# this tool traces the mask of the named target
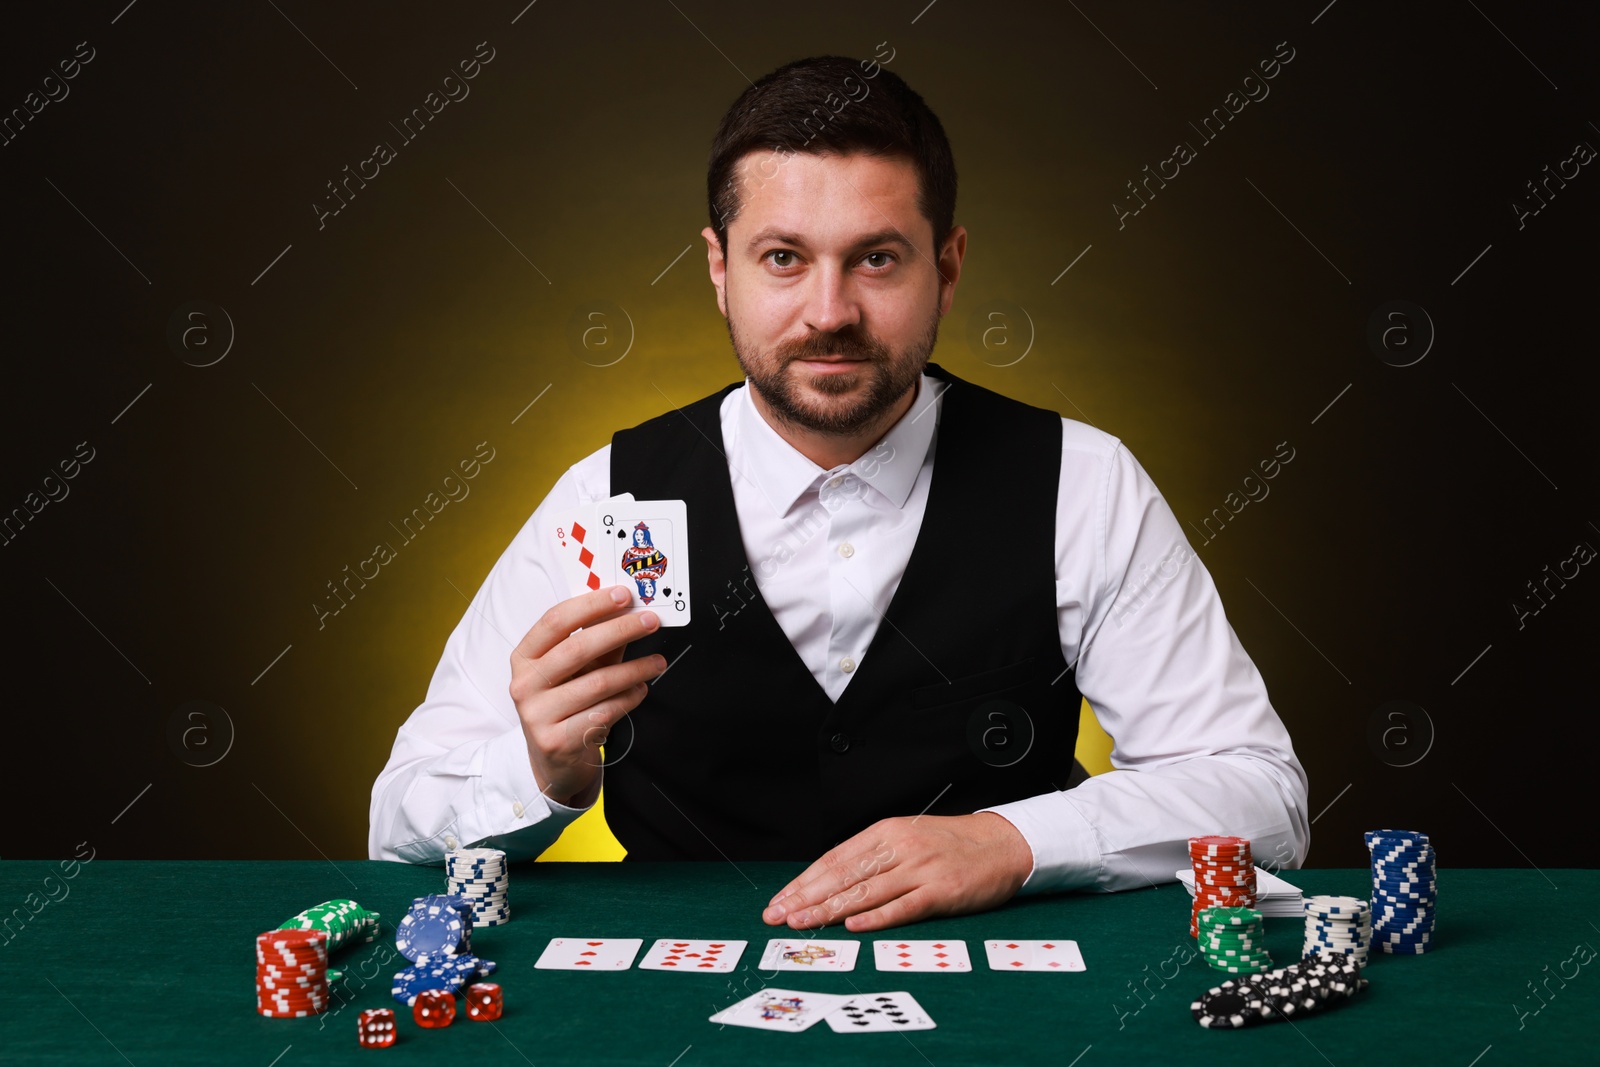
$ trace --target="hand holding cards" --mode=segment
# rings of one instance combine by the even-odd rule
[[[579,507],[550,531],[565,567],[572,596],[614,585],[622,585],[633,591],[635,598],[627,613],[654,611],[664,627],[685,626],[691,620],[691,592],[685,503],[681,500],[635,501],[629,493]]]

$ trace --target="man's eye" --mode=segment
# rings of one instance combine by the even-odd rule
[[[792,265],[792,258],[795,254],[790,251],[784,250],[773,250],[767,254],[775,266],[784,267]],[[780,261],[778,257],[789,257],[789,260]]]
[[[869,266],[881,269],[886,267],[893,262],[893,258],[891,254],[884,252],[875,252],[865,255],[864,260],[869,262]],[[883,260],[881,263],[871,263],[875,259]]]

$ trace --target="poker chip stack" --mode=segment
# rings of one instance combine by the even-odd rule
[[[353,900],[334,899],[304,910],[281,925],[279,930],[320,930],[328,934],[328,952],[332,954],[347,944],[361,944],[373,941],[379,928],[380,918],[378,913],[368,911]]]
[[[450,894],[418,897],[396,926],[396,947],[412,964],[395,974],[391,993],[396,1001],[411,1007],[421,992],[437,989],[454,994],[466,983],[493,974],[496,964],[471,955],[472,906],[465,898]]]
[[[1203,1027],[1211,1029],[1237,1029],[1267,1021],[1287,1019],[1317,1011],[1349,999],[1368,987],[1368,980],[1360,976],[1358,965],[1348,956],[1330,953],[1305,959],[1295,964],[1243,979],[1229,980],[1209,990],[1191,1004],[1192,1017]]]
[[[446,854],[445,862],[449,893],[467,898],[474,910],[472,925],[480,927],[499,926],[509,921],[510,915],[508,896],[509,875],[505,853],[499,849],[458,849]]]
[[[1242,907],[1211,907],[1202,910],[1197,917],[1198,937],[1201,954],[1214,969],[1239,974],[1251,974],[1267,971],[1273,964],[1265,946],[1262,913],[1254,909]]]
[[[1428,951],[1434,929],[1437,885],[1436,880],[1435,852],[1426,834],[1397,830],[1374,830],[1364,835],[1371,857],[1372,889],[1372,944],[1384,952],[1394,954],[1422,954]]]
[[[1209,907],[1253,908],[1257,902],[1255,873],[1249,841],[1243,838],[1227,836],[1204,836],[1189,839],[1188,843],[1195,881],[1195,895],[1191,912],[1191,936],[1198,936],[1197,920],[1201,911]]]
[[[1311,958],[1328,952],[1350,956],[1359,967],[1367,964],[1372,935],[1371,911],[1367,901],[1347,896],[1314,896],[1304,900],[1305,926],[1304,957]]]
[[[305,1017],[322,1013],[330,1005],[326,975],[328,935],[322,930],[271,930],[256,937],[257,975],[256,983],[258,1010],[261,1015],[274,1018]]]

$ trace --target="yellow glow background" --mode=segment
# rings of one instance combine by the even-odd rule
[[[1520,12],[1506,31],[1562,85],[1557,94],[1470,8],[1447,19],[1427,10],[1288,12],[1278,5],[1107,7],[1088,18],[1068,5],[934,5],[918,17],[827,0],[796,9],[700,0],[692,11],[665,4],[536,4],[525,11],[356,2],[291,13],[305,36],[269,6],[136,5],[95,43],[100,57],[8,148],[13,271],[6,501],[14,507],[85,438],[100,457],[5,550],[21,634],[12,653],[19,805],[48,789],[46,819],[8,852],[62,855],[139,794],[105,852],[130,858],[365,856],[371,787],[472,594],[561,473],[625,428],[707,395],[740,376],[704,265],[706,154],[718,120],[750,79],[803,55],[896,53],[890,63],[940,116],[956,153],[969,256],[932,358],[957,376],[1116,435],[1149,473],[1191,539],[1307,768],[1318,864],[1365,864],[1361,829],[1382,824],[1451,830],[1475,861],[1578,859],[1561,827],[1533,810],[1549,793],[1504,759],[1503,707],[1543,708],[1542,751],[1593,751],[1579,672],[1594,646],[1591,578],[1576,582],[1521,632],[1507,604],[1593,530],[1566,502],[1599,499],[1580,353],[1595,274],[1576,235],[1595,230],[1585,177],[1519,231],[1508,200],[1589,130],[1577,111],[1592,69],[1576,9]],[[1112,205],[1286,38],[1298,56],[1123,227]],[[1439,334],[1431,356],[1406,369],[1383,363],[1365,336],[1374,309],[1402,298],[1426,309]],[[1426,706],[1440,727],[1432,756],[1401,769],[1375,754],[1367,728],[1389,698]],[[174,711],[197,699],[226,710],[235,733],[225,760],[199,768],[175,754],[167,732]],[[190,300],[224,307],[237,333],[226,359],[200,368],[169,344],[170,317]],[[75,5],[35,5],[40,28],[8,37],[22,71],[49,64],[87,34]],[[626,310],[627,357],[601,367],[568,344],[573,315],[594,300]],[[398,145],[397,122],[484,40],[497,56],[414,141]],[[391,529],[485,440],[496,458],[409,544]],[[1011,366],[972,345],[973,324],[1000,301],[1027,311],[1031,348]],[[1214,541],[1196,530],[1284,440],[1298,456]],[[382,138],[397,142],[398,156],[321,227],[312,206]],[[322,626],[313,605],[386,539],[399,555]],[[548,856],[615,857],[601,814],[589,814]],[[1077,755],[1092,772],[1106,771],[1110,741],[1085,715]],[[1517,831],[1518,851],[1485,829],[1477,807]]]

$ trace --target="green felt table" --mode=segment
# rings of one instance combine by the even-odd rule
[[[770,935],[758,911],[799,864],[522,864],[512,874],[513,921],[474,934],[475,950],[498,963],[507,1009],[498,1024],[458,1020],[446,1030],[422,1030],[401,1009],[396,1046],[382,1051],[358,1048],[355,1017],[364,1007],[391,1006],[390,977],[403,964],[392,944],[393,922],[415,896],[443,889],[440,870],[374,862],[146,862],[95,860],[50,887],[57,899],[39,906],[55,864],[15,860],[0,864],[0,899],[11,918],[0,949],[7,1009],[0,1035],[0,1063],[96,1065],[407,1063],[647,1065],[870,1063],[878,1065],[1173,1063],[1416,1064],[1596,1063],[1600,1021],[1600,947],[1600,871],[1441,870],[1438,949],[1421,957],[1377,956],[1366,971],[1372,987],[1353,1001],[1298,1021],[1229,1032],[1203,1030],[1189,1017],[1190,1000],[1224,976],[1187,957],[1188,896],[1177,884],[1121,893],[1027,897],[984,915],[928,921],[887,934],[828,933],[865,942],[855,972],[830,975],[762,972],[756,964]],[[348,896],[383,914],[384,937],[334,956],[349,978],[324,1017],[273,1021],[254,1014],[253,937],[308,905]],[[934,1031],[840,1036],[823,1023],[797,1035],[712,1025],[706,1017],[764,984],[832,993],[909,990],[938,1023]],[[554,936],[745,938],[750,944],[735,973],[720,975],[643,971],[588,973],[533,968],[543,946]],[[874,970],[871,940],[893,936],[966,940],[974,958],[970,974],[887,974]],[[1075,938],[1088,966],[1082,974],[991,973],[982,942],[994,938]],[[1309,870],[1288,873],[1308,893],[1364,894],[1364,870]],[[1268,919],[1267,944],[1280,963],[1298,958],[1302,920]]]

